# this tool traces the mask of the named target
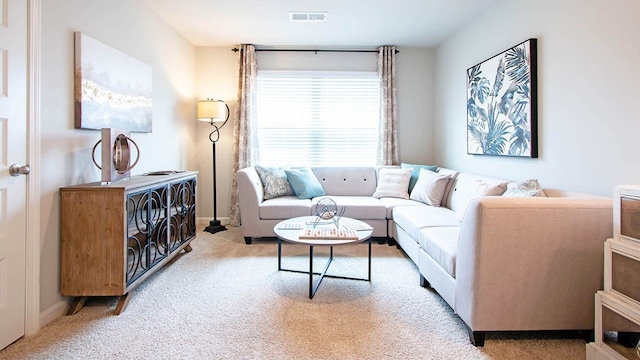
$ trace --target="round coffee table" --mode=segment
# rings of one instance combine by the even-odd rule
[[[324,277],[352,280],[371,281],[371,236],[373,232],[372,227],[362,221],[350,218],[342,217],[339,221],[340,229],[346,229],[355,231],[357,238],[343,239],[309,238],[300,238],[306,229],[313,229],[316,216],[306,216],[289,219],[278,223],[274,228],[274,232],[277,236],[278,242],[278,270],[292,272],[307,274],[309,275],[309,298],[312,299]],[[368,274],[367,278],[360,278],[332,275],[325,274],[333,260],[333,246],[357,243],[364,241],[368,241]],[[282,263],[281,248],[283,240],[292,243],[304,244],[309,246],[309,270],[305,271],[286,269],[282,267]],[[313,251],[315,246],[330,246],[330,256],[326,263],[322,272],[313,272]],[[320,230],[324,229],[328,230],[337,229],[332,221],[322,221],[314,228]],[[318,281],[314,284],[313,275],[319,275]]]

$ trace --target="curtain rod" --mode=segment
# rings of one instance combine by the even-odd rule
[[[377,53],[379,50],[353,50],[331,49],[315,49],[317,50],[311,49],[255,49],[255,51],[262,51],[285,52],[313,52],[317,54],[319,52],[344,52],[359,53],[357,52],[364,53]],[[238,48],[233,48],[232,51],[237,52],[241,50]],[[400,50],[395,50],[395,53],[398,54]]]

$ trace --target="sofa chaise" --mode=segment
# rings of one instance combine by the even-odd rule
[[[594,293],[603,287],[603,245],[605,240],[612,236],[612,199],[550,189],[542,189],[543,196],[527,197],[481,196],[468,198],[463,191],[480,182],[493,185],[504,184],[505,180],[463,173],[458,173],[441,207],[395,207],[394,212],[395,240],[419,268],[421,285],[434,288],[468,326],[471,343],[482,347],[487,331],[592,330],[594,322]]]

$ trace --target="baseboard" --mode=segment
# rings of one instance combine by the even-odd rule
[[[209,222],[213,219],[209,218],[196,218],[196,223],[199,227],[203,225],[205,226],[209,224]],[[229,225],[230,221],[230,218],[228,217],[222,217],[217,219],[220,220],[220,221],[222,225]]]
[[[66,313],[69,306],[68,302],[64,301],[65,300],[61,300],[40,313],[39,318],[39,329],[45,326],[54,320]]]

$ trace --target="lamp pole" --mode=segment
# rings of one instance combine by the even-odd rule
[[[213,206],[214,218],[204,230],[208,232],[213,234],[218,232],[227,230],[225,226],[221,225],[221,222],[217,218],[217,202],[216,165],[216,142],[218,141],[213,141],[211,135],[215,132],[220,130],[216,126],[216,130],[210,134],[210,140],[212,140],[212,151],[213,159],[212,163],[213,169]]]

